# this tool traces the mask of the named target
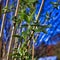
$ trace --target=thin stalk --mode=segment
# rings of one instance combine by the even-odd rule
[[[38,20],[41,13],[44,2],[44,0],[42,0],[42,2],[40,8],[36,17],[36,20]],[[33,36],[33,40],[32,51],[32,60],[34,60],[34,38]],[[37,36],[38,38],[38,35]]]
[[[44,0],[42,0],[42,2],[37,15],[36,18],[36,20],[38,20],[41,13],[44,2]]]
[[[0,36],[1,38],[2,34],[4,24],[6,13],[3,14],[2,24],[1,27]],[[8,1],[10,0],[7,0],[6,3],[6,8],[8,5]],[[5,13],[7,11],[5,8]]]
[[[34,60],[34,38],[33,36],[33,40],[32,49],[32,60]]]
[[[7,55],[7,60],[8,60],[9,56],[10,49],[12,41],[12,37],[14,32],[14,25],[12,28],[11,35],[8,48]]]
[[[2,39],[0,37],[0,60],[1,60],[1,55],[2,43]],[[2,8],[2,1],[0,1],[0,19],[2,14],[2,12],[1,14]]]
[[[18,35],[20,35],[21,23],[21,21],[19,27],[18,31]],[[21,46],[21,41],[18,46],[18,50]]]
[[[1,42],[2,40],[3,32],[4,24],[6,13],[3,14],[3,15],[1,28],[0,34]],[[3,45],[3,42],[2,43],[3,46],[2,47],[1,51],[2,50],[1,54],[2,56],[2,60],[4,60],[5,55],[5,51],[6,43],[5,45],[6,41]],[[6,8],[8,5],[8,1],[10,0],[7,0],[6,3]],[[6,9],[5,12],[7,11]]]
[[[32,48],[32,60],[34,60],[34,31],[31,31],[32,39],[33,40],[32,43],[33,41]]]
[[[12,28],[11,37],[10,37],[8,49],[7,54],[7,60],[8,60],[9,56],[10,49],[12,41],[14,30],[15,27],[13,26]],[[19,0],[18,0],[15,12],[15,15],[13,16],[17,16],[18,8],[19,4]]]
[[[2,56],[2,60],[5,60],[6,58],[5,53],[6,55],[6,41],[3,45],[3,48],[2,53],[3,51]]]
[[[17,48],[18,46],[18,39],[19,38],[15,37],[14,48]],[[15,17],[17,15],[19,4],[19,0],[18,1],[16,10]],[[15,29],[15,32],[19,31],[19,29]],[[14,33],[17,35],[19,35],[19,33]],[[13,59],[16,60],[16,59],[17,58]],[[14,52],[13,51],[13,53],[14,53]]]

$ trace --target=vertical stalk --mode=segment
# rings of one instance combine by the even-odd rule
[[[18,36],[20,33],[21,25],[21,21],[19,27],[18,32],[19,30]],[[18,48],[18,50],[21,46],[21,43],[19,43]]]
[[[3,47],[2,53],[3,51],[2,56],[2,60],[5,60],[6,58],[6,54],[5,56],[6,52],[6,42],[4,42]]]
[[[11,35],[8,48],[7,55],[7,60],[8,60],[9,56],[10,49],[12,41],[12,38],[14,30],[14,25],[12,28]]]
[[[36,18],[36,20],[38,20],[41,13],[44,2],[44,0],[42,0],[42,2],[37,15]]]
[[[7,55],[7,60],[9,59],[9,54],[12,41],[14,30],[15,26],[13,26],[12,29],[11,35],[8,48]],[[19,0],[18,0],[15,12],[15,15],[14,15],[16,18],[18,10]]]
[[[19,0],[18,0],[16,9],[15,14],[15,18],[17,15],[19,3]],[[15,41],[16,45],[13,46],[16,47],[17,47],[17,41],[19,39],[15,38]],[[18,29],[15,29],[15,33],[17,30]],[[19,34],[17,33],[16,33],[17,35]]]
[[[34,31],[31,31],[32,39],[33,40],[32,43],[33,41],[32,48],[32,60],[34,60]]]
[[[44,2],[44,0],[42,0],[42,2],[40,8],[36,17],[36,20],[38,20],[41,13]],[[34,60],[34,38],[33,36],[33,40],[32,51],[32,60]],[[38,35],[37,34],[37,36],[38,36]]]
[[[1,28],[0,35],[1,38],[2,34],[4,24],[6,13],[5,14],[4,12],[3,16]],[[8,5],[8,0],[6,2],[6,8]],[[7,11],[5,8],[5,12]]]
[[[2,43],[1,45],[1,49],[0,50],[2,50],[1,55],[2,60],[4,60],[5,54],[5,50],[6,44],[5,43],[7,42],[4,42],[4,45],[2,41],[3,32],[4,24],[6,13],[3,14],[3,15],[1,28],[0,34],[0,38]],[[6,0],[6,8],[8,5],[8,1],[10,0]],[[5,9],[5,13],[7,10],[8,9]]]
[[[32,60],[34,60],[34,37],[31,39],[33,39],[32,50]]]
[[[2,39],[0,37],[0,60],[1,60],[1,55],[2,43]],[[1,18],[2,12],[1,14],[2,8],[2,1],[0,1],[0,20]]]

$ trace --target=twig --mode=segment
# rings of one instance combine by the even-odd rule
[[[14,29],[15,27],[13,25],[12,29],[13,28],[12,30],[10,39],[8,48],[7,55],[7,60],[8,60],[9,56],[10,49],[12,41]],[[16,9],[15,14],[16,17],[17,15],[19,3],[19,0],[18,0]]]
[[[0,38],[2,38],[3,32],[2,34],[3,30],[4,24],[6,13],[4,13],[3,16],[1,28],[0,34]],[[5,42],[4,45],[2,41],[2,46],[3,44],[2,49],[1,56],[2,54],[2,60],[6,59],[4,58],[5,56],[5,46],[6,48],[5,44],[6,46]],[[6,3],[6,8],[8,5],[8,1],[10,0],[7,0]],[[6,9],[5,12],[7,11]]]
[[[31,31],[31,35],[33,35],[32,38],[33,41],[31,42],[33,42],[32,47],[32,60],[34,60],[34,34],[33,36],[34,32],[35,31]]]
[[[42,0],[42,2],[40,8],[36,17],[36,20],[38,20],[41,13],[44,2],[44,0]],[[34,60],[34,39],[33,37],[33,41],[32,52],[32,60]],[[37,36],[36,39],[38,36],[37,34]]]
[[[2,53],[3,51],[2,56],[2,60],[5,60],[6,56],[5,57],[6,49],[6,41],[3,45]]]
[[[0,35],[1,38],[2,34],[4,24],[6,13],[5,14],[4,12],[3,16],[1,28]],[[6,8],[8,5],[8,0],[6,2]],[[5,8],[5,12],[7,11]]]
[[[38,20],[41,13],[44,2],[44,0],[42,0],[42,2],[40,8],[36,17],[36,20]]]
[[[32,60],[34,60],[34,38],[33,36],[33,40],[32,51]]]

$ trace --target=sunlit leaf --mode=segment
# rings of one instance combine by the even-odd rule
[[[29,3],[33,3],[37,1],[38,0],[28,0]]]
[[[48,12],[47,11],[45,20],[49,20],[50,18],[50,16]]]

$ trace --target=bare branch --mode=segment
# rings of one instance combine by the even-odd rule
[[[42,0],[42,2],[40,8],[36,17],[36,20],[38,20],[41,13],[44,2],[44,0]]]
[[[2,36],[3,27],[4,25],[5,17],[6,13],[3,14],[2,25],[1,26],[0,37]],[[8,0],[6,2],[6,8],[8,5]],[[7,11],[5,8],[5,13]]]
[[[10,49],[12,41],[14,30],[15,27],[13,25],[11,35],[8,48],[7,56],[7,60],[8,60],[9,56]],[[16,17],[17,15],[18,9],[19,1],[20,0],[18,0],[16,9],[15,14]]]

